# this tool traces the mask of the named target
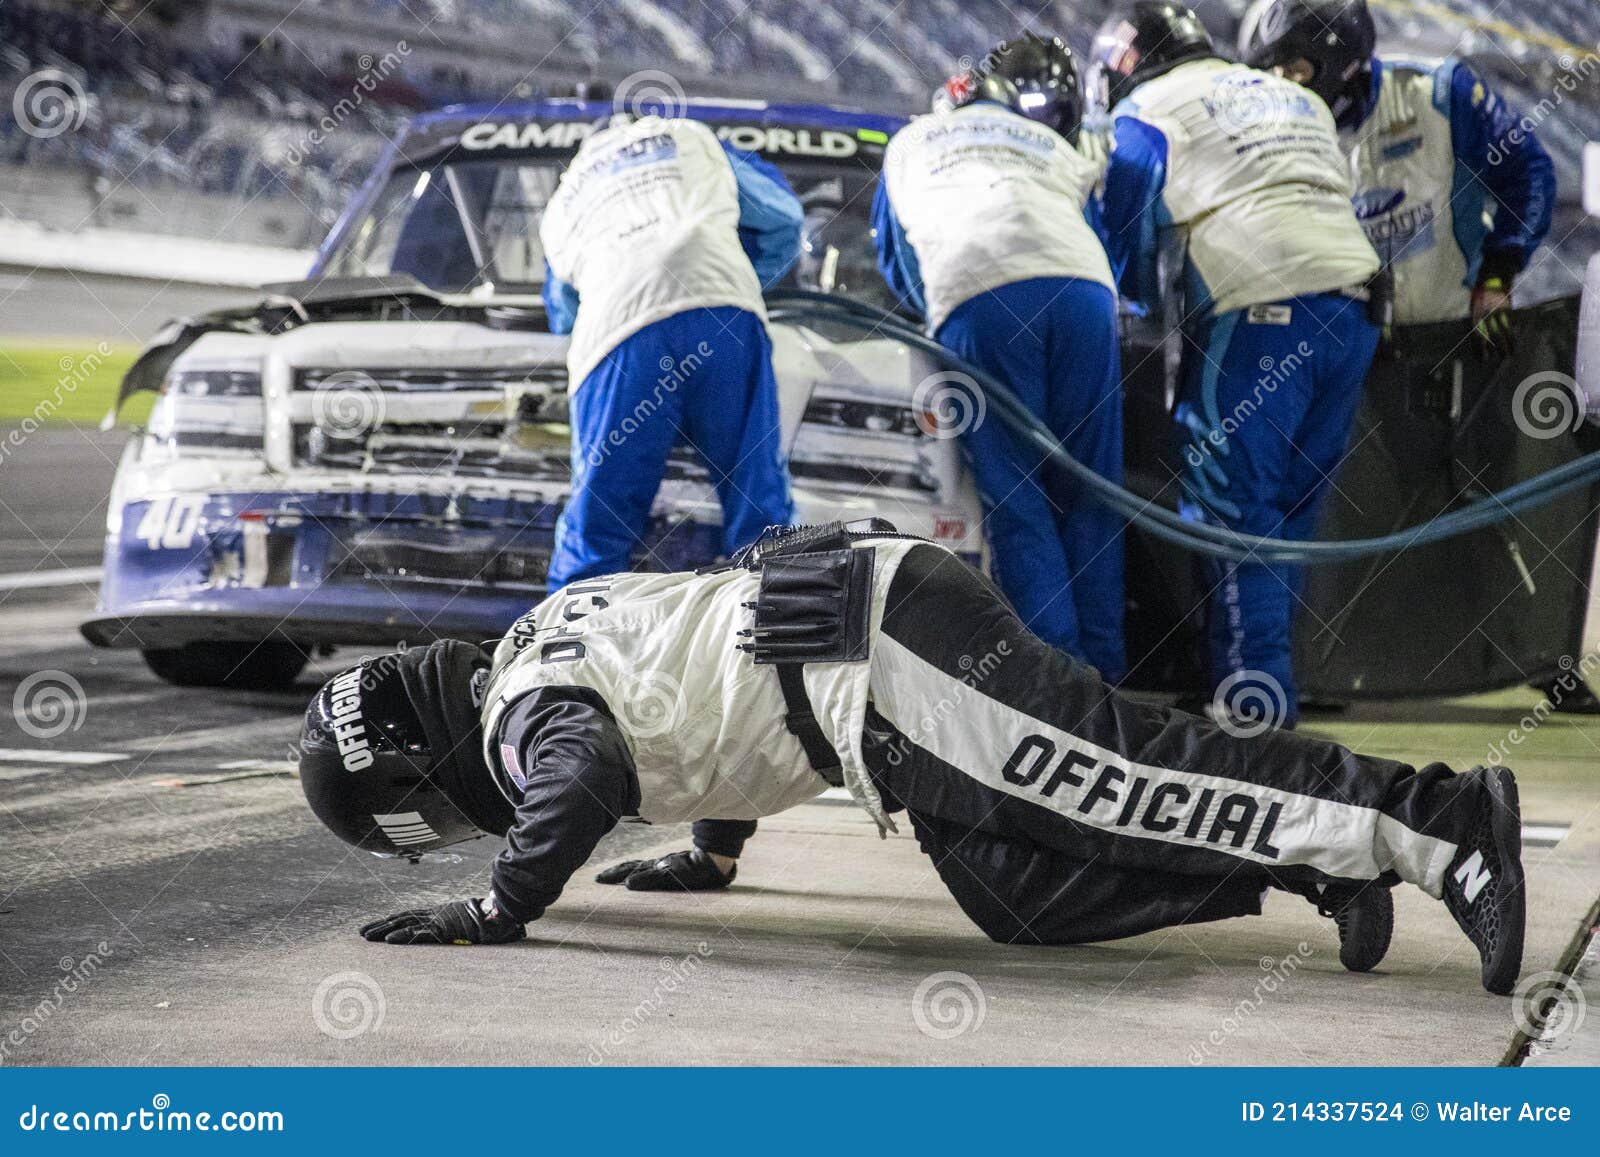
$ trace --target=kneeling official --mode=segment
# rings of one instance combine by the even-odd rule
[[[946,550],[877,525],[858,534],[837,526],[769,534],[722,569],[706,573],[618,574],[574,583],[523,617],[493,653],[456,641],[368,661],[333,679],[310,704],[302,743],[301,782],[313,811],[346,842],[373,851],[414,855],[485,833],[505,836],[488,897],[400,913],[362,928],[367,939],[401,944],[501,942],[520,939],[619,820],[753,819],[783,811],[841,783],[884,830],[902,810],[956,901],[985,934],[1003,943],[1068,944],[1130,936],[1182,923],[1257,914],[1269,886],[1304,895],[1338,922],[1346,967],[1371,969],[1387,950],[1393,910],[1388,887],[1403,880],[1442,900],[1480,952],[1484,987],[1509,993],[1520,965],[1524,908],[1516,782],[1503,768],[1456,775],[1439,763],[1420,770],[1286,732],[1242,740],[1195,716],[1122,698],[1087,668],[1031,635],[988,581]]]

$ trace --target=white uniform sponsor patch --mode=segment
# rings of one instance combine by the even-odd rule
[[[1257,305],[1249,308],[1247,315],[1247,324],[1260,325],[1289,326],[1292,321],[1292,307],[1281,305]]]

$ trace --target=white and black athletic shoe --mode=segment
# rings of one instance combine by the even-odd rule
[[[1463,790],[1478,792],[1476,821],[1448,867],[1444,884],[1444,901],[1451,914],[1481,954],[1483,987],[1490,992],[1506,996],[1513,991],[1521,965],[1525,930],[1525,885],[1521,859],[1521,825],[1519,799],[1515,778],[1508,769],[1478,767],[1464,775]]]
[[[1390,888],[1374,881],[1363,884],[1336,882],[1321,886],[1306,895],[1316,906],[1320,915],[1335,920],[1340,940],[1339,961],[1348,971],[1369,972],[1382,961],[1390,946],[1394,923],[1394,905]]]

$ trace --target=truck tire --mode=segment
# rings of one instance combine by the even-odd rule
[[[260,642],[220,642],[192,643],[173,649],[143,650],[141,654],[150,670],[161,679],[176,686],[222,688],[242,690],[285,690],[291,687],[309,660],[309,653],[294,643],[283,640],[268,640]]]

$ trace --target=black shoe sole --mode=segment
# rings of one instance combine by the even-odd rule
[[[1361,894],[1344,911],[1352,913],[1349,923],[1353,926],[1359,916],[1370,923],[1365,937],[1352,937],[1348,944],[1341,938],[1339,959],[1345,969],[1352,972],[1367,972],[1378,966],[1387,954],[1392,938],[1394,923],[1394,909],[1391,889],[1374,882],[1367,885]],[[1356,951],[1358,947],[1366,950],[1359,956]]]
[[[1521,861],[1521,828],[1519,792],[1513,775],[1508,768],[1487,769],[1484,779],[1493,807],[1491,826],[1496,853],[1504,869],[1496,893],[1502,934],[1492,953],[1482,960],[1482,984],[1487,991],[1499,995],[1509,995],[1513,992],[1521,967],[1525,939],[1526,909],[1525,878]]]

